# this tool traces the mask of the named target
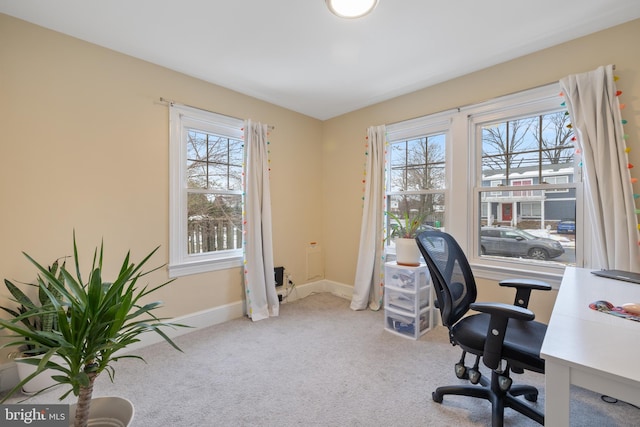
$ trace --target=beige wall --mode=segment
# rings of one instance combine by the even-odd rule
[[[20,252],[25,251],[43,263],[49,263],[59,256],[72,254],[72,233],[75,228],[83,258],[90,263],[93,249],[104,238],[107,264],[117,269],[128,249],[137,260],[158,245],[162,246],[153,266],[168,263],[168,107],[158,101],[162,97],[234,117],[249,118],[276,126],[270,138],[275,263],[286,267],[296,277],[303,278],[305,266],[304,252],[308,241],[322,239],[321,194],[322,173],[321,150],[322,122],[250,97],[0,14],[0,111],[0,227],[0,277],[25,282],[34,280],[35,271]],[[243,300],[240,268],[179,278],[157,296],[166,303],[165,316],[177,316]],[[0,285],[0,305],[7,304],[5,285]],[[167,280],[164,270],[154,277],[154,281]]]
[[[310,241],[319,241],[324,250],[326,279],[351,285],[355,274],[361,215],[366,127],[390,123],[488,99],[552,82],[566,75],[591,70],[602,64],[616,63],[619,77],[618,87],[623,93],[630,145],[640,146],[640,56],[636,55],[640,31],[639,20],[323,122],[199,80],[44,29],[0,14],[0,167],[1,223],[0,277],[30,282],[35,272],[20,253],[26,251],[44,263],[71,252],[72,229],[77,231],[80,246],[86,254],[104,237],[108,261],[117,264],[128,249],[138,258],[157,245],[162,245],[156,263],[168,262],[168,107],[158,102],[161,97],[224,114],[262,121],[276,126],[271,136],[271,175],[275,262],[288,268],[298,284],[305,283],[305,249]],[[160,295],[167,305],[164,316],[177,316],[242,300],[241,270],[236,269],[179,278]],[[547,318],[554,298],[551,294],[533,305],[540,319]],[[490,282],[481,280],[480,297],[510,299],[511,293],[494,293]],[[630,154],[632,162],[640,166],[640,148]],[[157,280],[167,279],[165,271],[153,277]]]
[[[324,125],[324,203],[325,243],[327,248],[326,277],[338,282],[353,284],[355,273],[362,206],[362,176],[365,160],[364,147],[367,126],[392,123],[486,100],[554,82],[568,75],[592,70],[601,65],[616,64],[617,86],[622,92],[621,101],[627,105],[622,116],[628,120],[625,130],[629,136],[628,145],[637,147],[630,152],[631,163],[637,165],[632,175],[640,179],[640,57],[637,53],[640,36],[640,19],[629,23],[458,78],[326,121]],[[512,292],[497,291],[495,284],[484,280],[480,282],[479,298],[498,298],[508,301],[512,298]],[[540,319],[548,319],[555,292],[537,299],[532,305]],[[640,184],[636,184],[635,192],[640,194]]]

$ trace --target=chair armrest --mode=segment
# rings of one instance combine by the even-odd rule
[[[470,308],[474,310],[490,314],[492,317],[497,316],[505,319],[512,318],[519,320],[528,321],[534,320],[535,315],[531,310],[519,306],[495,302],[484,302],[482,303],[474,303],[470,304]]]
[[[499,285],[503,287],[511,287],[516,288],[516,294],[514,304],[521,307],[527,308],[532,290],[539,290],[548,291],[552,289],[551,285],[542,281],[531,279],[515,278],[517,279],[508,279],[500,281]]]
[[[535,314],[529,309],[518,306],[501,303],[471,303],[470,308],[490,315],[490,319],[486,335],[483,353],[483,363],[492,370],[499,369],[502,358],[502,348],[509,319],[513,319],[521,321],[531,321],[535,318]]]
[[[516,278],[512,279],[506,279],[499,282],[500,286],[505,286],[517,288],[528,288],[536,290],[543,290],[547,291],[552,289],[551,285],[543,281],[533,279]]]

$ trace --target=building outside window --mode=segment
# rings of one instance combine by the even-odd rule
[[[188,107],[172,105],[170,109],[170,178],[171,182],[170,207],[170,260],[169,269],[171,277],[231,267],[240,266],[242,257],[242,206],[243,202],[242,183],[244,158],[243,125],[242,120]]]

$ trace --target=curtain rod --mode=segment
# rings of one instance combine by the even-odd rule
[[[161,98],[159,99],[161,103],[165,103],[172,106],[175,105],[179,105],[204,111],[215,114],[221,114],[216,112],[209,110],[182,103],[179,103],[173,100],[167,99],[163,97],[159,97]],[[245,119],[228,115],[224,115],[226,116],[237,120],[240,120],[244,121]],[[275,126],[271,125],[267,125],[269,130],[275,130]]]
[[[459,113],[463,110],[472,107],[498,98],[510,96],[522,92],[539,89],[548,86],[559,83],[559,80],[550,82],[526,89],[523,90],[500,95],[496,97],[483,101],[479,102],[460,105],[452,107],[442,110],[436,112],[430,113],[425,114],[407,119],[400,120],[395,122],[385,124],[385,126],[390,126],[404,122],[428,116],[434,115],[441,114],[452,111],[456,111]]]
[[[478,103],[473,103],[453,107],[438,111],[438,112],[429,113],[422,115],[385,124],[385,126],[390,126],[415,119],[437,114],[444,113],[448,111],[456,110],[460,113],[462,109],[476,105]],[[560,79],[556,81],[550,82],[543,84],[530,88],[524,90],[501,95],[499,97],[512,95],[521,92],[528,90],[533,90],[554,84],[559,83]],[[612,63],[612,68],[615,72],[616,68],[616,65]]]

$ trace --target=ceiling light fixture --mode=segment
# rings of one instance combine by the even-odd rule
[[[343,18],[358,18],[366,15],[372,11],[376,6],[379,0],[325,0],[330,11],[337,16]]]

